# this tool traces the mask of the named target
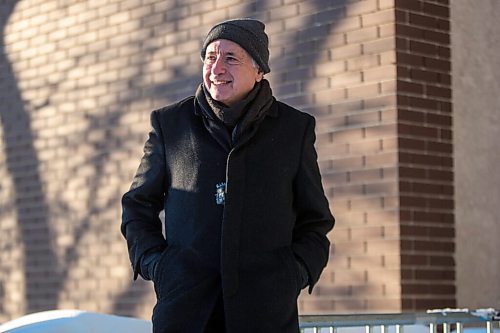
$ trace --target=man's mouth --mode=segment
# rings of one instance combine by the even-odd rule
[[[215,85],[223,85],[231,83],[233,81],[219,80],[214,80],[211,82]]]

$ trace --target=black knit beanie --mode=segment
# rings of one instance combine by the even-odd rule
[[[254,59],[264,73],[269,73],[270,69],[268,64],[269,58],[268,37],[264,31],[265,27],[264,23],[254,19],[246,18],[241,18],[222,22],[214,26],[209,32],[204,41],[201,53],[202,60],[205,58],[206,49],[209,44],[215,40],[224,39],[235,42],[248,52],[250,56]]]

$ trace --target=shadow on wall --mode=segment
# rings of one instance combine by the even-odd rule
[[[50,92],[45,101],[35,105],[23,99],[13,67],[7,53],[5,39],[5,30],[11,16],[20,2],[15,0],[8,0],[0,3],[0,65],[2,77],[0,84],[0,99],[2,103],[0,112],[6,168],[12,180],[14,196],[13,200],[19,240],[22,244],[24,262],[21,268],[24,285],[24,307],[21,311],[31,313],[46,310],[57,309],[63,288],[73,267],[77,264],[80,254],[79,248],[85,235],[96,230],[91,228],[92,218],[110,207],[109,202],[98,202],[97,196],[89,196],[85,205],[88,209],[84,217],[74,218],[82,214],[76,214],[70,204],[62,200],[64,188],[56,184],[59,192],[55,200],[48,199],[40,172],[40,161],[34,143],[34,136],[32,126],[32,115],[41,109],[54,104],[51,100],[52,93],[57,92],[67,76],[67,72],[62,73],[60,82],[50,82],[44,77],[44,85],[50,87]],[[104,169],[113,150],[119,145],[119,141],[114,139],[114,131],[118,126],[121,115],[119,111],[135,97],[132,93],[129,98],[124,99],[115,109],[98,116],[89,115],[85,132],[89,134],[96,130],[106,128],[108,135],[92,143],[97,151],[92,158],[93,176],[88,183],[88,193],[97,193],[105,175]],[[55,238],[57,232],[51,222],[52,214],[67,216],[67,223],[74,225],[71,244],[65,248],[62,255],[57,254]],[[69,151],[76,151],[77,145],[87,144],[76,134],[76,140],[69,139],[65,148]],[[146,294],[134,292],[134,288],[129,288],[131,296],[138,304]],[[0,303],[5,304],[4,299],[7,293],[3,291],[0,295]],[[111,222],[108,228],[118,228],[117,220]],[[76,165],[69,173],[74,174],[79,173]],[[135,290],[143,288],[140,284],[135,284]],[[78,66],[78,55],[72,61]],[[132,88],[135,77],[128,82]],[[114,204],[120,203],[116,196]],[[57,184],[58,179],[52,179]]]
[[[51,104],[50,93],[44,103],[35,106],[23,101],[10,60],[7,55],[4,38],[6,26],[19,1],[15,0],[4,0],[0,5],[0,63],[2,74],[0,97],[3,104],[0,111],[6,166],[14,185],[15,203],[19,234],[24,249],[25,313],[58,308],[58,300],[71,268],[78,260],[78,249],[85,234],[94,231],[91,227],[91,216],[97,216],[100,211],[119,205],[120,193],[106,203],[99,203],[96,197],[90,196],[87,201],[88,216],[75,221],[73,243],[66,249],[64,257],[57,256],[50,221],[51,212],[71,215],[72,208],[62,201],[51,202],[47,199],[39,169],[39,159],[35,148],[30,115],[39,109]],[[192,74],[183,64],[167,68],[175,79],[148,86],[141,86],[141,78],[146,72],[152,54],[160,49],[153,43],[146,43],[162,35],[171,34],[181,43],[184,37],[177,32],[160,25],[148,28],[149,36],[145,39],[130,41],[130,46],[139,48],[140,56],[134,66],[138,69],[132,77],[127,78],[124,86],[128,89],[117,103],[98,114],[88,115],[85,132],[90,133],[98,129],[104,130],[107,134],[93,143],[96,153],[92,160],[93,176],[88,185],[88,193],[96,193],[104,180],[104,168],[108,163],[112,152],[120,149],[123,133],[120,129],[120,121],[129,104],[139,99],[154,98],[172,102],[193,93],[201,80],[201,73]],[[300,32],[286,44],[291,46],[284,55],[273,55],[272,64],[283,68],[282,60],[290,63],[290,67],[307,64],[312,67],[318,60],[317,56],[336,25],[319,25],[325,22],[340,22],[342,10],[328,12],[329,18],[325,18],[324,1],[316,0],[309,3],[316,13],[305,18],[304,30],[313,29],[309,33],[317,32],[317,38],[307,41],[310,54],[304,55],[304,41]],[[111,311],[118,314],[134,316],[147,295],[145,283],[131,282],[114,300]],[[267,0],[247,3],[240,16],[252,17],[266,21],[264,14],[269,5]],[[275,74],[278,82],[286,82],[291,74],[285,70]],[[70,152],[83,142],[74,139],[66,147]],[[51,89],[57,90],[65,76],[63,72],[61,82],[50,82]],[[347,0],[337,0],[334,6],[340,8],[346,5]],[[307,104],[299,98],[293,101],[294,106]],[[118,221],[110,221],[108,228],[118,228]],[[278,85],[274,90],[278,99],[281,91]],[[75,55],[74,66],[78,66],[79,58]],[[307,82],[297,89],[307,89]],[[144,17],[137,20],[148,20]]]
[[[74,133],[65,140],[65,149],[70,152],[77,152],[79,146],[86,145],[94,151],[91,158],[92,174],[87,183],[87,192],[93,194],[84,199],[87,210],[83,216],[74,210],[70,202],[64,201],[64,175],[59,175],[62,179],[53,179],[57,193],[54,199],[48,199],[40,172],[40,162],[34,144],[34,136],[32,126],[32,115],[45,107],[58,104],[51,99],[55,93],[63,89],[62,84],[68,80],[69,70],[78,67],[85,54],[75,54],[70,60],[72,64],[68,69],[61,71],[58,82],[43,77],[43,85],[50,90],[43,102],[35,105],[23,100],[13,67],[7,53],[5,40],[6,26],[20,2],[15,0],[9,0],[0,4],[1,39],[0,44],[0,65],[2,72],[0,99],[6,101],[0,110],[6,168],[12,180],[18,231],[24,252],[23,274],[25,307],[22,311],[29,313],[45,310],[57,309],[63,288],[73,267],[77,265],[81,255],[79,249],[86,234],[96,232],[102,235],[111,228],[118,230],[119,225],[118,221],[106,221],[105,226],[95,226],[92,222],[99,218],[99,214],[119,205],[121,195],[118,193],[107,202],[103,202],[96,196],[103,182],[106,182],[106,168],[113,152],[119,151],[123,134],[120,128],[120,121],[129,104],[138,99],[158,95],[163,95],[179,86],[192,86],[194,91],[196,79],[184,73],[185,67],[172,68],[178,79],[170,84],[153,87],[142,87],[140,81],[146,70],[150,56],[159,49],[142,45],[155,45],[140,39],[131,42],[130,47],[140,47],[142,54],[134,65],[137,70],[134,75],[121,82],[128,90],[118,102],[97,114],[85,113],[86,123],[83,133]],[[128,286],[125,291],[116,298],[112,311],[129,315],[136,315],[136,308],[148,294],[146,288],[147,284],[140,281]],[[62,250],[55,248],[55,225],[50,225],[54,216],[67,216],[66,222],[71,225],[73,231],[71,244]],[[68,166],[65,172],[78,177],[81,165]],[[150,40],[164,32],[156,27],[149,27]],[[96,54],[105,53],[106,49],[94,51]],[[97,139],[85,140],[94,134]],[[63,13],[65,8],[56,9]],[[173,99],[179,96],[166,96]],[[137,19],[146,21],[147,17]],[[3,303],[4,292],[0,301]],[[101,137],[100,132],[106,133]]]
[[[18,230],[20,240],[23,244],[24,258],[24,267],[23,272],[25,284],[25,312],[31,312],[57,307],[58,291],[62,283],[60,266],[53,248],[48,214],[49,210],[38,169],[39,163],[36,150],[33,143],[33,134],[31,130],[31,120],[30,113],[36,107],[23,102],[12,67],[6,53],[5,40],[5,28],[18,2],[17,0],[4,0],[0,6],[0,62],[2,73],[0,96],[2,103],[0,110],[0,115],[3,137],[2,136],[7,169],[14,185],[14,199]]]

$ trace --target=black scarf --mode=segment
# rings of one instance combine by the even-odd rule
[[[218,101],[214,101],[202,83],[196,91],[195,97],[205,119],[211,123],[204,124],[209,128],[216,129],[218,133],[216,138],[219,142],[223,141],[224,145],[234,146],[240,140],[247,135],[251,135],[257,128],[259,124],[264,118],[274,100],[270,86],[268,81],[264,79],[260,82],[258,82],[246,97],[231,107],[226,106]],[[225,127],[224,133],[219,132]]]

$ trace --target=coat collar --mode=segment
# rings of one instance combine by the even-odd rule
[[[273,96],[273,103],[272,105],[266,114],[265,117],[269,117],[276,118],[279,116],[279,109],[278,104],[275,98]],[[198,116],[202,116],[202,111],[199,109],[202,108],[198,104],[195,98],[194,100],[194,114]],[[213,115],[213,119],[215,119],[215,115]]]
[[[205,112],[200,108],[202,107],[197,101],[195,96],[194,101],[194,111],[195,115],[199,116],[203,115],[207,117],[212,120],[216,118],[215,114],[212,112]],[[265,117],[269,116],[274,118],[278,117],[278,110],[279,110],[276,99],[272,96],[272,103],[271,107],[267,111],[264,116]],[[198,90],[203,89],[201,85],[198,88]],[[265,83],[268,84],[268,82]]]
[[[234,149],[238,149],[248,142],[256,133],[260,125],[268,116],[275,118],[278,116],[278,104],[272,94],[271,88],[269,87],[269,83],[266,79],[259,88],[260,92],[256,94],[255,99],[248,102],[248,109],[233,129],[228,129],[222,121],[215,113],[208,102],[202,85],[199,86],[194,99],[194,112],[197,116],[201,116],[204,126],[213,138],[228,152]]]

